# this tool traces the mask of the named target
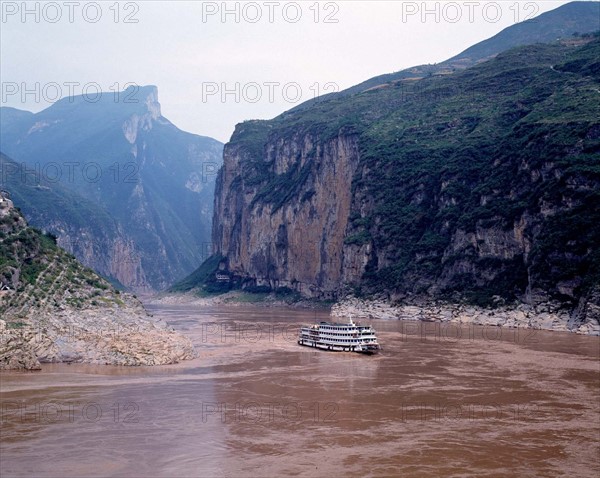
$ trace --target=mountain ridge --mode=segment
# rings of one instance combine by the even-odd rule
[[[86,264],[133,290],[163,289],[188,273],[204,259],[209,248],[214,184],[216,171],[222,162],[222,144],[210,138],[185,132],[163,117],[156,86],[132,87],[118,93],[105,93],[96,101],[83,95],[64,98],[39,113],[28,115],[0,108],[3,124],[1,135],[2,151],[25,169],[38,172],[26,176],[19,186],[23,189],[37,186],[36,182],[53,182],[71,194],[78,195],[110,215],[120,233],[115,235],[112,225],[98,237],[90,236],[89,230],[78,230],[64,221],[49,223],[48,217],[35,212],[44,209],[44,204],[30,202],[23,209],[34,225],[55,233],[59,241]],[[9,178],[6,185],[15,188],[18,174]],[[130,256],[123,267],[123,254]],[[79,247],[68,247],[75,242]]]
[[[438,64],[426,64],[414,66],[397,72],[384,74],[373,77],[339,92],[327,94],[303,103],[286,112],[281,116],[302,110],[317,102],[325,101],[362,92],[368,89],[378,87],[404,79],[442,74],[447,74],[473,66],[511,48],[536,43],[545,43],[569,37],[574,33],[584,34],[600,30],[600,2],[574,1],[533,18],[506,28],[497,34],[473,45],[456,55]]]
[[[55,181],[51,181],[39,174],[35,181],[22,180],[27,175],[24,164],[19,164],[0,152],[0,174],[3,178],[2,187],[9,191],[12,199],[31,223],[37,225],[45,231],[52,232],[57,238],[57,245],[82,259],[86,263],[94,266],[95,270],[114,285],[125,288],[122,282],[126,282],[129,277],[138,277],[141,281],[127,284],[131,288],[144,287],[145,277],[141,270],[134,274],[128,269],[139,268],[140,254],[132,238],[125,233],[119,223],[102,207],[65,188]]]
[[[598,258],[593,252],[600,242],[597,189],[598,136],[600,112],[594,97],[598,88],[597,59],[600,55],[600,40],[590,39],[517,47],[467,69],[447,75],[398,82],[350,96],[338,96],[268,121],[250,121],[238,125],[224,152],[224,166],[217,179],[213,233],[218,274],[230,278],[219,282],[215,274],[203,273],[204,281],[196,284],[205,292],[237,288],[292,289],[308,297],[336,299],[349,295],[375,297],[399,303],[427,300],[463,301],[486,307],[523,301],[536,308],[548,303],[574,311],[580,308],[597,283]]]

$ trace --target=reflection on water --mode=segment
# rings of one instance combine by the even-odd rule
[[[152,311],[192,338],[200,354],[197,359],[173,366],[138,368],[57,364],[44,366],[41,373],[2,373],[1,378],[2,421],[0,475],[48,477],[113,476],[183,477],[296,476],[352,475],[373,476],[598,476],[600,420],[599,339],[560,333],[394,321],[367,321],[377,329],[384,351],[377,356],[317,351],[295,344],[299,324],[327,318],[325,313],[279,309],[227,308],[196,310],[188,306],[167,306]]]

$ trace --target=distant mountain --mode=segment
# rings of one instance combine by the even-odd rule
[[[136,289],[162,289],[192,271],[203,259],[209,249],[214,185],[217,169],[221,166],[222,144],[215,140],[182,131],[162,116],[156,86],[131,87],[119,94],[103,93],[98,99],[82,96],[64,98],[37,114],[29,114],[10,108],[0,108],[2,124],[0,149],[29,173],[5,175],[3,187],[14,193],[17,205],[21,205],[18,192],[37,190],[21,203],[33,225],[57,234],[60,243],[89,266],[129,287]],[[60,194],[64,197],[67,191],[73,198],[84,197],[63,212],[49,213],[45,198],[49,194]]]
[[[200,287],[209,292],[233,287],[295,290],[306,296],[333,299],[350,294],[403,302],[434,301],[468,302],[482,306],[523,302],[534,305],[558,302],[573,312],[573,322],[585,320],[579,312],[600,282],[600,81],[600,40],[592,37],[514,48],[482,63],[444,75],[407,79],[358,93],[333,97],[268,121],[249,121],[238,125],[224,152],[224,165],[216,185],[213,236],[215,255],[178,287]],[[587,19],[589,5],[577,3],[574,7]],[[559,14],[555,30],[567,28]]]
[[[25,111],[10,107],[0,107],[0,123],[2,126],[2,128],[7,128],[12,125],[20,121],[26,121],[33,118],[34,113],[27,111]]]
[[[125,233],[122,227],[105,208],[54,181],[50,181],[42,175],[33,182],[34,175],[27,176],[27,167],[0,153],[0,175],[3,179],[1,187],[10,192],[11,197],[31,223],[35,224],[56,236],[59,246],[75,255],[115,285],[122,287],[124,281],[132,288],[144,288],[147,284],[144,273],[141,269],[141,253],[134,240]],[[131,282],[131,278],[136,278],[137,282]]]
[[[570,38],[575,35],[595,32],[600,29],[600,3],[589,1],[575,1],[506,29],[496,35],[469,48],[460,54],[447,61],[451,63],[456,63],[461,61],[480,62],[491,58],[506,50],[520,46],[538,43],[551,43],[561,39]]]
[[[540,43],[548,43],[571,37],[575,34],[583,34],[595,32],[600,29],[600,2],[582,1],[576,1],[505,29],[496,35],[472,46],[463,52],[441,63],[420,65],[396,72],[377,76],[340,92],[326,95],[303,103],[289,112],[305,109],[315,102],[327,101],[342,96],[346,96],[359,93],[369,89],[407,79],[417,79],[435,75],[446,75],[458,70],[465,69],[492,58],[502,52],[515,47]],[[408,95],[411,89],[407,84]]]

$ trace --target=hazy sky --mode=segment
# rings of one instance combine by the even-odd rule
[[[162,114],[183,130],[227,141],[236,123],[248,119],[271,118],[320,92],[346,88],[371,77],[419,64],[440,62],[517,22],[560,6],[569,1],[431,2],[372,1],[226,2],[176,1],[94,2],[81,1],[29,2],[25,13],[21,1],[3,1],[0,37],[2,104],[36,112],[46,107],[58,95],[81,94],[85,91],[92,97],[98,87],[105,91],[121,90],[129,83],[158,85]]]

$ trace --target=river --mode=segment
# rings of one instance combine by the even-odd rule
[[[47,364],[36,373],[2,372],[0,387],[1,410],[0,477],[192,477],[197,478],[361,476],[485,477],[600,476],[600,339],[553,332],[401,321],[363,320],[376,328],[383,352],[376,356],[318,351],[296,345],[299,324],[327,319],[328,313],[247,306],[208,308],[166,305],[150,307],[151,312],[193,339],[199,353],[196,359],[172,366],[130,368],[76,364]]]

